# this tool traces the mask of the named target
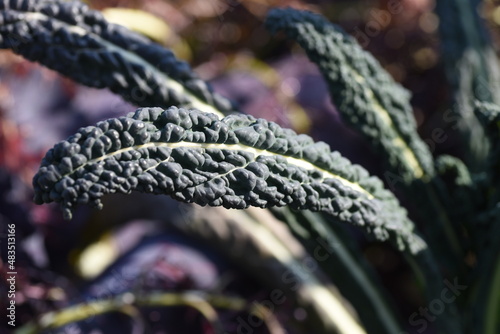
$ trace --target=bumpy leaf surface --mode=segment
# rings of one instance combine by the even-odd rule
[[[274,9],[269,14],[266,21],[267,28],[273,32],[284,31],[288,37],[296,41],[306,52],[309,58],[319,67],[329,86],[333,101],[345,120],[360,131],[375,147],[385,155],[392,170],[409,182],[416,178],[424,178],[433,174],[432,157],[426,145],[418,136],[410,102],[410,94],[393,80],[382,68],[375,58],[363,50],[354,39],[348,35],[339,27],[329,23],[326,19],[310,12],[287,9]]]
[[[34,178],[35,199],[37,203],[60,202],[67,217],[71,217],[71,211],[76,204],[90,203],[99,207],[102,195],[116,192],[127,193],[133,190],[159,194],[168,194],[177,200],[205,205],[242,209],[249,206],[266,207],[287,205],[295,209],[308,209],[327,212],[339,220],[360,226],[379,240],[392,239],[401,249],[408,245],[414,253],[425,247],[423,241],[413,233],[413,225],[391,192],[385,189],[378,178],[372,177],[360,166],[353,165],[337,152],[331,152],[329,146],[320,142],[315,143],[309,136],[297,134],[274,123],[244,115],[231,115],[221,120],[214,114],[172,107],[166,110],[159,108],[142,108],[127,117],[112,119],[81,129],[67,140],[59,143],[48,152],[38,173]]]
[[[24,0],[0,1],[0,48],[8,48],[32,61],[37,61],[46,66],[61,73],[82,84],[98,88],[108,88],[136,105],[145,107],[154,106],[167,107],[171,105],[189,106],[220,114],[234,111],[232,104],[226,99],[213,93],[209,85],[197,77],[187,63],[177,60],[172,52],[138,34],[132,32],[121,26],[108,23],[100,12],[91,10],[84,4],[80,2]]]

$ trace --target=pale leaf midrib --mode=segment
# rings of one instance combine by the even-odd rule
[[[213,148],[217,149],[233,151],[243,151],[254,154],[255,157],[260,156],[279,156],[285,159],[289,164],[308,170],[315,170],[321,173],[322,177],[322,180],[329,178],[336,179],[346,186],[359,192],[365,195],[370,199],[375,198],[372,194],[355,182],[352,182],[338,175],[319,167],[308,161],[277,153],[265,150],[258,149],[240,144],[228,144],[206,143],[201,143],[187,142],[182,142],[169,143],[159,142],[152,142],[140,145],[136,145],[123,148],[97,158],[89,160],[84,164],[76,168],[72,171],[62,176],[62,177],[69,176],[77,170],[83,168],[88,165],[107,159],[121,153],[152,147],[164,147],[172,149],[177,148],[187,148],[204,150]]]
[[[393,145],[400,148],[404,157],[403,161],[407,164],[414,176],[419,179],[425,177],[425,172],[418,159],[413,151],[400,135],[400,133],[394,124],[390,115],[387,110],[385,110],[376,98],[372,90],[368,86],[363,76],[354,68],[346,62],[344,62],[351,73],[355,81],[359,83],[367,97],[371,101],[376,113],[389,128],[394,131],[397,137],[392,140]],[[327,71],[322,64],[318,64],[324,74],[324,76],[328,81],[328,75]],[[311,47],[299,42],[309,54]]]
[[[367,97],[371,101],[376,113],[389,128],[398,136],[392,140],[393,145],[401,149],[404,159],[404,160],[416,178],[420,178],[424,177],[425,173],[418,159],[413,151],[400,135],[388,111],[384,108],[382,106],[376,98],[373,92],[366,83],[366,81],[354,68],[350,67],[355,81],[359,83]]]

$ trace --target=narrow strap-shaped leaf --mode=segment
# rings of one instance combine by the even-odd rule
[[[310,12],[291,9],[273,9],[268,15],[266,25],[273,32],[284,31],[288,37],[297,42],[306,52],[311,61],[318,66],[329,86],[332,99],[343,118],[369,140],[370,144],[384,156],[388,170],[385,174],[387,181],[393,185],[401,186],[409,196],[414,196],[418,199],[432,198],[432,201],[424,200],[418,202],[421,215],[427,221],[437,222],[426,226],[433,250],[438,251],[447,264],[455,271],[457,260],[462,258],[463,252],[445,211],[430,181],[435,175],[433,159],[427,146],[420,138],[416,130],[416,124],[412,111],[409,92],[395,82],[372,55],[362,49],[354,38],[345,33],[340,27],[332,24],[319,15]]]
[[[304,224],[311,224],[312,230],[312,235],[319,235],[325,239],[320,243],[329,251],[331,256],[327,261],[321,262],[326,273],[330,274],[337,285],[355,307],[361,310],[368,309],[373,310],[371,315],[360,311],[360,318],[369,333],[403,333],[398,330],[398,325],[386,303],[381,289],[370,277],[370,271],[356,258],[355,253],[350,254],[354,249],[345,249],[348,244],[348,239],[345,234],[337,235],[339,226],[329,224],[319,215],[306,210],[301,213],[308,217]],[[404,254],[424,288],[427,300],[432,301],[440,298],[443,290],[443,278],[430,249],[426,248],[416,255],[406,252]],[[456,305],[448,303],[446,310],[436,321],[441,333],[461,333],[458,313]],[[318,255],[318,245],[314,243],[313,254]],[[338,281],[339,275],[343,281],[351,280],[350,285]],[[309,240],[315,238],[310,236]],[[357,289],[361,291],[351,291]]]
[[[322,271],[317,268],[305,271],[303,263],[311,263],[312,258],[306,253],[304,248],[291,234],[284,223],[278,220],[267,210],[250,208],[246,211],[222,210],[192,207],[190,212],[188,224],[184,219],[174,220],[173,225],[187,235],[211,244],[218,250],[222,252],[230,259],[244,272],[253,274],[270,289],[280,289],[290,301],[297,301],[297,306],[305,309],[308,315],[305,325],[310,331],[318,334],[335,333],[349,334],[354,333],[366,333],[359,324],[351,307],[332,286],[331,282],[325,283]]]
[[[500,88],[500,68],[495,50],[483,19],[480,15],[480,7],[483,0],[442,0],[436,2],[435,9],[440,21],[439,30],[441,37],[442,61],[451,90],[451,113],[446,118],[452,120],[451,126],[458,129],[461,135],[462,145],[467,164],[474,171],[481,171],[488,153],[488,143],[484,133],[473,112],[475,99],[486,102],[500,103],[500,96],[497,92]]]
[[[330,23],[322,17],[310,12],[291,9],[274,9],[267,15],[266,26],[273,32],[284,31],[288,37],[299,43],[313,62],[317,64],[329,86],[331,95],[335,104],[345,120],[369,139],[371,144],[385,155],[392,171],[409,183],[414,179],[427,178],[433,175],[432,157],[426,145],[418,136],[415,122],[409,100],[411,95],[390,77],[381,67],[375,58],[361,48],[353,37],[346,34],[341,28]]]
[[[481,232],[478,242],[480,246],[476,256],[478,260],[471,280],[474,291],[466,308],[471,315],[470,330],[489,334],[498,333],[500,329],[500,324],[498,314],[500,307],[500,201],[493,207],[478,215],[476,229]]]
[[[34,178],[35,201],[39,203],[55,201],[61,203],[67,217],[71,217],[71,210],[77,204],[91,203],[100,207],[100,198],[107,193],[138,191],[170,195],[178,200],[200,204],[242,209],[250,206],[267,207],[288,205],[293,208],[327,212],[339,220],[359,226],[379,240],[391,239],[401,249],[408,247],[415,253],[426,247],[425,243],[413,233],[414,226],[392,193],[384,188],[380,179],[370,176],[362,167],[352,164],[337,152],[332,152],[326,143],[315,143],[309,136],[297,134],[274,123],[244,115],[231,115],[221,120],[214,114],[172,107],[166,110],[159,108],[144,108],[129,117],[108,120],[82,129],[67,140],[58,144],[47,153],[37,174]]]
[[[357,310],[371,309],[371,312],[359,312],[359,316],[364,326],[369,333],[386,333],[401,334],[401,327],[395,317],[394,309],[388,303],[383,285],[377,279],[375,273],[366,260],[362,251],[349,237],[349,233],[346,233],[345,229],[340,229],[341,225],[333,225],[320,214],[306,210],[298,212],[299,217],[311,232],[311,236],[307,239],[299,239],[304,244],[310,248],[310,253],[322,260],[318,262],[323,269],[332,279],[345,296]]]
[[[489,176],[488,182],[489,186],[488,192],[488,209],[478,216],[476,228],[479,235],[478,263],[475,275],[477,291],[472,302],[470,310],[473,316],[474,329],[488,334],[498,333],[500,326],[498,319],[498,310],[500,310],[500,300],[499,296],[500,286],[500,194],[500,177],[499,173],[500,163],[500,106],[492,103],[485,103],[475,102],[475,114],[481,122],[490,141],[491,147],[488,158]]]
[[[483,0],[443,0],[436,3],[436,12],[439,16],[441,23],[439,27],[441,38],[444,64],[449,81],[456,99],[457,95],[465,95],[468,104],[468,108],[472,107],[474,100],[478,99],[485,102],[500,103],[500,98],[497,93],[499,86],[500,72],[492,42],[486,25],[480,15],[479,9]]]
[[[450,282],[445,286],[445,282],[435,259],[429,248],[428,248],[416,255],[405,253],[407,260],[412,266],[412,268],[416,276],[423,282],[426,298],[429,302],[429,306],[434,300],[441,300],[443,297],[443,291],[448,291]],[[451,301],[446,303],[446,306],[441,314],[433,319],[436,323],[437,333],[443,334],[454,333],[458,334],[463,333],[462,319],[455,302]],[[457,280],[456,275],[454,280]],[[462,283],[460,280],[458,283]]]
[[[486,306],[486,313],[484,317],[485,329],[484,333],[489,334],[494,334],[500,332],[500,320],[498,316],[500,312],[500,248],[497,253],[496,260],[497,258],[496,265],[491,267],[495,269],[492,273],[492,277],[489,283],[488,290],[488,302]]]
[[[100,12],[91,10],[85,4],[78,2],[35,0],[0,1],[0,48],[8,48],[32,61],[37,61],[46,66],[61,73],[82,84],[93,87],[110,89],[127,100],[139,106],[155,106],[166,107],[171,105],[188,106],[219,114],[235,111],[233,105],[226,99],[214,93],[208,84],[198,78],[187,63],[177,60],[172,52],[121,26],[108,23]]]

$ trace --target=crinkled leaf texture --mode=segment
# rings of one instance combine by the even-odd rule
[[[10,49],[32,61],[37,61],[46,66],[61,73],[82,84],[98,88],[108,88],[125,99],[139,106],[156,106],[167,107],[171,105],[189,106],[220,114],[235,111],[233,105],[226,99],[213,92],[210,86],[198,77],[187,63],[178,60],[171,51],[119,25],[112,24],[106,21],[100,12],[91,10],[84,3],[52,0],[13,0],[0,2],[0,48]]]
[[[345,33],[341,27],[332,24],[321,16],[310,12],[288,9],[274,9],[270,11],[266,20],[266,27],[272,32],[283,31],[291,39],[297,42],[306,52],[311,61],[318,66],[328,84],[333,101],[345,120],[364,135],[377,150],[384,154],[392,171],[401,176],[409,183],[413,180],[422,178],[427,179],[434,174],[432,157],[427,146],[420,138],[416,130],[416,124],[410,103],[410,93],[395,82],[372,55],[362,49],[354,38]]]
[[[392,239],[401,249],[408,247],[414,254],[424,248],[426,244],[413,232],[414,226],[391,192],[385,189],[379,178],[371,177],[362,167],[352,164],[337,152],[331,152],[329,146],[321,142],[315,143],[308,135],[299,135],[274,123],[244,115],[230,115],[221,120],[214,114],[172,107],[166,110],[159,108],[143,108],[126,117],[103,121],[94,126],[83,128],[67,140],[59,143],[47,153],[38,172],[34,178],[35,199],[37,203],[60,202],[68,219],[75,205],[90,203],[99,207],[102,195],[116,192],[127,193],[133,190],[158,194],[168,194],[181,201],[207,205],[241,209],[251,206],[266,207],[287,205],[295,209],[308,209],[327,212],[339,220],[359,226],[379,240]]]

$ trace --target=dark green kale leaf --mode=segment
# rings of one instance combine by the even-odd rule
[[[167,194],[181,201],[207,205],[241,209],[251,206],[263,207],[288,206],[292,208],[326,212],[341,221],[359,226],[379,240],[393,240],[401,250],[407,247],[415,253],[426,247],[425,243],[413,232],[414,226],[392,193],[384,188],[382,182],[361,167],[351,163],[324,143],[313,141],[309,136],[297,134],[274,123],[244,115],[230,115],[221,120],[214,114],[172,107],[166,110],[159,108],[141,108],[133,115],[101,122],[94,126],[83,128],[67,140],[59,143],[47,153],[37,174],[33,179],[36,203],[60,202],[68,219],[75,205],[91,203],[99,208],[102,195],[116,192],[127,193],[133,190],[158,194]]]

